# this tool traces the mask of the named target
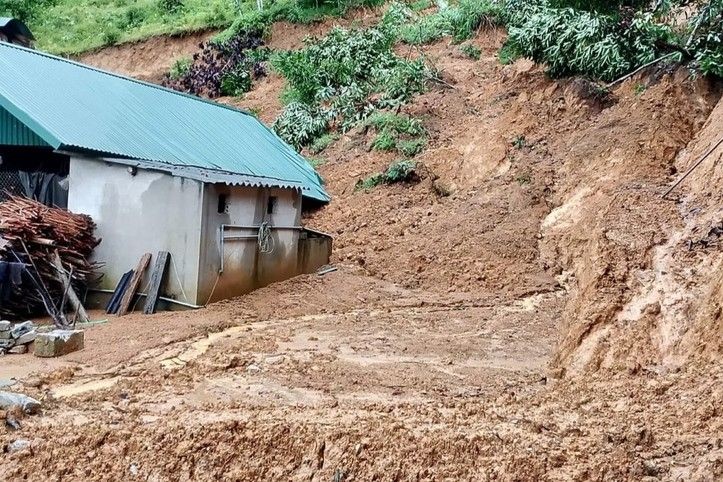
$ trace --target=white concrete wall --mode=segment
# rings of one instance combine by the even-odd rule
[[[205,300],[198,300],[198,280],[201,231],[201,204],[204,188],[201,182],[138,168],[137,175],[131,175],[125,166],[84,158],[70,158],[68,210],[90,215],[97,225],[96,235],[103,240],[93,253],[93,260],[105,264],[101,271],[104,275],[100,288],[113,290],[124,272],[134,268],[143,254],[147,252],[152,253],[151,263],[139,290],[144,291],[158,251],[168,251],[171,255],[166,284],[161,293],[191,304],[198,304]]]
[[[266,219],[272,226],[299,226],[301,221],[301,193],[294,189],[256,188],[216,184],[206,186],[203,205],[203,231],[201,245],[201,259],[199,277],[199,303],[214,301],[240,295],[272,282],[290,278],[298,274],[297,263],[299,230],[272,229],[274,251],[268,254],[260,253],[255,239],[224,241],[224,272],[219,274],[221,264],[220,231],[222,224],[235,225],[258,226]],[[244,235],[257,235],[258,230],[230,228],[225,231],[225,236]],[[218,214],[218,199],[220,194],[227,194],[228,213]],[[266,216],[268,196],[275,196],[277,200],[273,214]]]

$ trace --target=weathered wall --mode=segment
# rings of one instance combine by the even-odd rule
[[[272,229],[272,234],[274,249],[272,253],[260,253],[255,239],[229,240],[224,242],[224,272],[219,274],[221,262],[220,229],[222,224],[231,225],[258,226],[265,220],[271,225],[289,227],[300,225],[301,205],[301,192],[289,189],[266,189],[220,185],[206,185],[203,206],[203,228],[199,285],[199,302],[204,304],[208,301],[214,301],[239,295],[273,282],[290,278],[300,273],[297,268],[299,231],[290,229]],[[225,231],[225,236],[256,236],[259,230],[232,228]],[[226,213],[218,213],[218,200],[220,193],[227,196],[228,209]],[[278,198],[272,214],[266,214],[269,195]]]
[[[70,163],[68,207],[71,211],[90,215],[97,224],[97,236],[103,239],[93,254],[93,260],[105,264],[101,271],[104,275],[99,288],[113,290],[123,273],[135,267],[140,257],[147,252],[152,252],[151,267],[159,250],[171,252],[167,282],[162,293],[188,303],[198,304],[197,293],[201,216],[202,183],[158,172],[139,169],[136,175],[131,175],[125,166],[84,158],[72,158]],[[149,270],[141,284],[141,291],[146,287]]]

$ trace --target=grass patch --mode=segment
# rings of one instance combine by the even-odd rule
[[[472,37],[477,30],[485,26],[491,26],[499,24],[501,20],[503,7],[499,3],[488,0],[461,0],[457,5],[448,7],[440,10],[434,14],[421,17],[416,21],[404,26],[401,31],[401,38],[405,43],[417,45],[430,43],[446,36],[452,36],[454,41],[459,43]]]
[[[412,157],[420,153],[424,148],[426,144],[426,133],[420,120],[408,116],[395,114],[388,112],[376,112],[365,121],[365,125],[374,129],[378,133],[372,144],[373,149],[384,151],[396,151],[407,157]]]
[[[226,27],[231,24],[236,16],[236,12],[230,0],[184,0],[180,5],[175,7],[166,0],[115,0],[111,1],[85,0],[52,0],[52,4],[40,9],[27,21],[37,40],[37,48],[57,54],[71,55],[121,42],[133,41],[157,35],[164,35]]]

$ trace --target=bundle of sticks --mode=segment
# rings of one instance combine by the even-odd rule
[[[61,304],[57,302],[67,296],[68,288],[59,275],[60,265],[75,292],[80,293],[94,275],[97,266],[87,260],[100,241],[94,237],[95,224],[89,216],[72,213],[63,209],[49,207],[30,199],[10,195],[6,201],[0,202],[0,261],[25,263],[29,277],[23,277],[23,286],[14,288],[9,299],[0,300],[0,315],[17,318],[49,312],[48,301],[54,303],[57,309]]]

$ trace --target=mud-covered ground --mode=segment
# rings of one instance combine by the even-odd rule
[[[113,319],[88,331],[86,350],[48,363],[21,356],[0,360],[0,369],[21,378],[14,388],[43,400],[43,413],[21,419],[21,430],[0,432],[4,447],[16,439],[30,440],[30,448],[1,455],[0,480],[601,480],[722,481],[723,475],[721,252],[709,229],[721,220],[721,155],[717,154],[669,199],[660,194],[719,137],[723,120],[719,83],[689,78],[685,69],[661,69],[630,79],[603,97],[583,79],[552,80],[529,61],[502,67],[495,56],[505,32],[483,30],[474,41],[483,52],[480,61],[470,60],[446,39],[421,50],[444,78],[404,109],[423,120],[429,134],[427,149],[417,158],[426,170],[421,183],[354,190],[357,180],[384,169],[395,156],[370,150],[371,134],[351,130],[323,152],[320,170],[334,199],[328,207],[307,216],[305,223],[335,235],[334,273],[300,277],[200,311]],[[268,123],[279,113],[284,80],[272,73],[242,99],[223,99],[256,111]],[[273,48],[298,48],[308,28],[277,23],[270,42]],[[167,48],[169,57],[191,45],[188,38],[171,47],[156,38],[155,52]],[[119,52],[93,54],[103,66]],[[321,35],[333,22],[312,26]],[[146,78],[159,77],[151,61]]]
[[[28,449],[3,455],[0,476],[3,480],[498,480],[642,480],[660,477],[670,480],[713,480],[720,475],[723,446],[720,406],[723,399],[721,368],[665,373],[646,368],[635,374],[590,377],[576,381],[554,379],[545,367],[556,337],[555,316],[562,304],[559,294],[537,295],[505,305],[494,298],[434,294],[406,289],[342,268],[341,272],[292,280],[195,314],[195,330],[213,327],[212,333],[128,353],[128,359],[108,358],[95,363],[91,351],[75,356],[75,366],[26,377],[14,388],[43,400],[43,413],[21,419],[22,429],[1,434],[3,445],[22,438],[32,443]],[[135,347],[154,331],[175,332],[173,317],[136,315],[88,330],[91,340],[101,335]],[[124,352],[106,343],[107,352]]]

